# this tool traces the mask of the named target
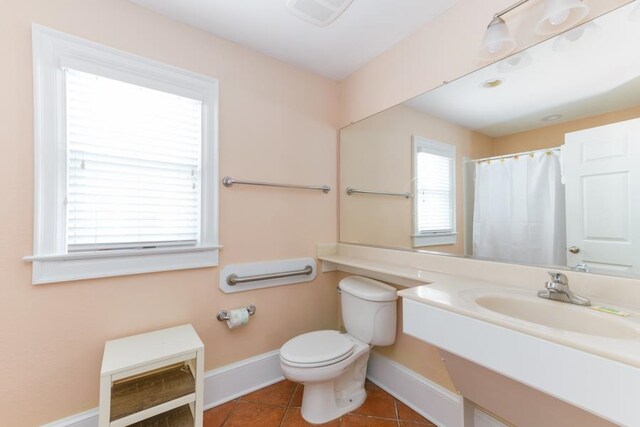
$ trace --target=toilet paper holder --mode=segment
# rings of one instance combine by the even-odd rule
[[[229,314],[227,310],[222,310],[217,313],[216,317],[218,321],[226,321],[230,319],[230,318]],[[249,315],[252,316],[256,311],[256,306],[252,304],[246,307],[247,310]]]

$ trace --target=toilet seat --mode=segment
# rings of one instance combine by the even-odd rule
[[[337,331],[329,330],[323,330],[303,334],[293,338],[282,346],[280,354],[282,361],[292,366],[305,367],[309,368],[314,367],[325,366],[340,362],[353,354],[356,343]]]

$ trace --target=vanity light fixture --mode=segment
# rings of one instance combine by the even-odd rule
[[[602,33],[602,28],[593,21],[570,30],[560,35],[555,39],[552,47],[554,51],[559,52],[568,51],[581,45],[592,45]]]
[[[498,71],[502,73],[508,73],[516,71],[524,68],[528,66],[532,63],[532,59],[530,54],[526,50],[510,56],[500,61],[497,66]]]
[[[483,56],[487,59],[494,57],[502,57],[512,52],[516,48],[516,43],[510,33],[505,21],[500,16],[496,15],[489,24],[485,33],[482,44],[482,50]]]
[[[589,14],[589,7],[580,0],[546,0],[546,2],[542,17],[536,26],[535,32],[542,35],[551,34],[567,29],[581,22]]]
[[[589,7],[581,0],[545,0],[544,10],[542,15],[535,28],[536,34],[550,34],[564,30],[577,24],[583,20],[589,13]],[[488,26],[483,39],[481,49],[481,57],[485,59],[490,59],[502,57],[512,52],[516,47],[516,42],[509,32],[506,22],[502,16],[528,2],[530,0],[522,0],[495,14]]]

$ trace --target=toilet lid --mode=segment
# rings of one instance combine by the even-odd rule
[[[327,364],[336,363],[348,357],[353,353],[356,344],[337,331],[326,330],[307,333],[300,335],[290,340],[281,347],[281,357],[287,361],[297,364],[310,365],[316,365],[320,363]]]

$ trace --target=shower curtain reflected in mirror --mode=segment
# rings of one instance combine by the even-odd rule
[[[518,263],[552,265],[566,265],[565,197],[561,174],[559,151],[540,151],[524,155],[475,163],[475,192],[473,226],[473,256]]]

